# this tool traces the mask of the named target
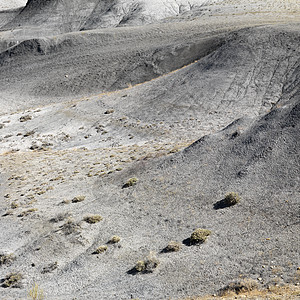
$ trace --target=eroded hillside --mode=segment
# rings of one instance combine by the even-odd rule
[[[27,4],[16,1],[8,6],[0,1],[0,122],[0,294],[3,299],[25,299],[35,283],[46,299],[182,299],[195,296],[214,295],[260,299],[297,299],[299,295],[299,113],[299,1],[145,1],[48,1],[30,0]]]

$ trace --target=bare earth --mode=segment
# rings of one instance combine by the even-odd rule
[[[299,281],[300,111],[300,3],[295,0],[146,1],[54,0],[0,1],[0,299],[38,299],[31,295],[34,288],[46,299],[300,299]],[[204,243],[193,243],[191,235],[196,228],[207,229],[211,232]],[[225,204],[225,195],[231,192],[238,193],[240,201],[232,206]],[[150,252],[150,262],[144,271],[135,266],[141,259],[145,263]],[[169,241],[177,241],[178,251],[166,251]],[[121,237],[117,243],[110,240],[113,236]]]

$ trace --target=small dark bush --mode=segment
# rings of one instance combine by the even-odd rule
[[[99,215],[92,215],[90,216],[86,216],[84,219],[84,221],[90,224],[94,224],[100,222],[103,218]]]
[[[232,192],[227,194],[226,195],[224,199],[225,200],[225,204],[227,204],[227,206],[231,206],[236,204],[240,202],[240,198],[238,194],[239,193]]]
[[[174,241],[170,241],[166,248],[165,247],[164,252],[178,252],[181,248],[181,243]]]
[[[143,260],[137,262],[135,268],[136,272],[145,273],[151,273],[158,267],[159,263],[160,263],[155,254],[156,253],[150,252],[150,254]]]
[[[123,188],[127,188],[135,185],[138,181],[139,180],[135,177],[131,178],[123,185]]]
[[[257,282],[251,279],[246,279],[244,280],[232,283],[221,289],[218,294],[222,297],[233,294],[241,294],[239,293],[249,292],[258,288],[258,286]]]
[[[22,278],[23,278],[22,274],[18,273],[11,273],[6,276],[2,285],[4,288],[13,287],[18,287]]]
[[[100,254],[106,252],[108,248],[106,245],[102,245],[104,246],[100,246],[92,253],[95,254]]]
[[[108,242],[109,244],[113,244],[117,243],[122,239],[118,236],[114,235],[115,236],[112,236],[110,240]]]
[[[211,233],[211,231],[210,230],[198,228],[192,234],[190,238],[191,245],[192,244],[200,244],[205,242],[207,238]]]

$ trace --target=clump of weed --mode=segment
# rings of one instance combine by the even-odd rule
[[[49,273],[55,270],[55,268],[56,270],[58,266],[58,262],[55,262],[51,263],[48,265],[42,268],[44,269],[41,271],[42,274]]]
[[[28,115],[24,115],[26,116],[21,116],[19,120],[20,122],[24,122],[28,121],[32,119],[32,116]]]
[[[35,283],[31,289],[29,290],[28,295],[32,300],[43,300],[44,298],[43,288],[42,290],[38,285],[38,284]]]
[[[50,219],[50,222],[55,223],[57,223],[62,221],[66,219],[66,218],[70,218],[71,214],[69,213],[60,213],[58,214],[54,217]]]
[[[21,273],[11,273],[6,276],[2,285],[2,287],[6,288],[11,287],[19,287],[21,281],[23,277]]]
[[[89,215],[91,216],[86,216],[84,219],[84,221],[90,224],[94,224],[100,222],[103,218],[99,215]]]
[[[251,279],[244,279],[244,280],[236,282],[231,283],[225,287],[220,290],[218,294],[222,297],[232,295],[237,295],[243,293],[252,291],[257,289],[259,287],[258,286],[257,282]]]
[[[211,231],[210,230],[198,228],[191,234],[190,240],[191,244],[200,244],[205,242],[207,238],[211,233]]]
[[[9,254],[1,253],[0,256],[0,266],[2,265],[11,263],[15,258],[15,255],[11,253]]]
[[[64,224],[60,227],[62,231],[65,235],[69,235],[75,233],[77,233],[80,229],[81,228],[79,223],[76,223],[72,218],[68,218],[68,219],[65,224]]]
[[[22,136],[27,137],[31,136],[35,134],[35,131],[33,130],[28,132],[27,132]]]
[[[19,217],[23,217],[33,213],[34,212],[38,211],[37,210],[36,208],[32,208],[27,210],[26,210],[22,212],[17,216]]]
[[[15,201],[13,201],[10,206],[11,206],[11,209],[15,209],[19,207],[19,204]]]
[[[106,252],[108,248],[106,245],[101,245],[103,246],[99,246],[93,253],[94,254],[100,254]]]
[[[134,268],[136,272],[145,273],[152,273],[158,266],[160,262],[159,261],[156,256],[154,252],[150,252],[148,256],[143,260],[138,261],[135,266],[135,268]]]
[[[126,188],[136,185],[136,184],[138,181],[139,180],[135,177],[131,178],[123,185],[123,188]]]
[[[165,247],[164,252],[176,252],[180,251],[181,247],[181,243],[174,241],[170,241],[166,248]]]
[[[64,204],[62,205],[66,204],[70,204],[71,202],[71,200],[65,199],[59,204]]]
[[[13,210],[8,210],[1,216],[5,217],[3,216],[9,216],[13,215]]]
[[[80,195],[81,196],[77,196],[72,199],[72,202],[75,203],[81,202],[85,200],[86,196]]]
[[[106,110],[104,114],[110,114],[114,113],[114,109],[110,109]]]
[[[113,236],[112,236],[110,240],[108,242],[109,244],[113,244],[118,243],[121,239],[119,236],[115,235]]]
[[[224,204],[228,206],[232,206],[240,202],[240,196],[237,194],[239,193],[231,192],[227,194],[226,195],[224,199]]]

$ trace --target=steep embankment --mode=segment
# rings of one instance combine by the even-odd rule
[[[30,27],[39,28],[48,32],[61,33],[105,27],[112,27],[128,25],[139,25],[148,24],[169,17],[174,16],[200,6],[207,1],[201,0],[195,0],[189,1],[185,0],[175,1],[170,1],[166,2],[161,0],[149,1],[141,0],[135,1],[105,0],[107,1],[93,0],[86,1],[78,0],[67,1],[57,0],[44,1],[38,0],[30,0],[20,14],[12,21],[1,29],[6,30],[13,29],[17,27]]]

